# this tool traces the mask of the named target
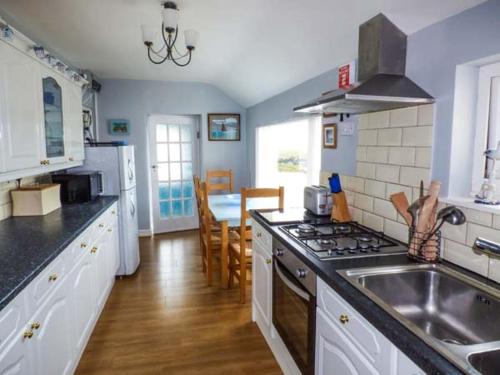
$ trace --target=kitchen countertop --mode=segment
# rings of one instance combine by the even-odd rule
[[[339,260],[321,261],[314,256],[279,229],[279,225],[273,225],[268,223],[259,212],[253,211],[251,216],[285,246],[292,251],[312,269],[316,272],[318,276],[331,287],[355,309],[362,315],[386,337],[424,371],[429,374],[445,374],[450,375],[463,374],[463,371],[458,368],[408,329],[384,310],[372,300],[359,291],[340,275],[337,270],[368,267],[414,264],[406,255],[398,255]],[[443,262],[448,266],[485,283],[498,287],[498,285],[482,277],[447,262]]]
[[[102,196],[91,202],[79,204],[64,205],[59,209],[45,216],[19,217],[12,217],[0,222],[0,311],[18,294],[54,259],[99,216],[114,203],[118,200],[118,196]]]

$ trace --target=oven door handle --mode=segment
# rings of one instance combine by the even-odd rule
[[[309,294],[294,284],[280,269],[278,262],[274,262],[275,270],[277,274],[284,284],[296,294],[303,299],[309,302],[310,298]]]

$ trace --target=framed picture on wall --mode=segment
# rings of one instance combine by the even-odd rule
[[[324,124],[323,127],[323,148],[329,148],[333,149],[337,148],[337,124]]]
[[[240,141],[240,114],[208,114],[208,137],[209,141]]]
[[[123,119],[110,119],[112,120],[108,120],[109,128],[108,130],[110,135],[129,135],[130,133],[130,124],[129,120]]]

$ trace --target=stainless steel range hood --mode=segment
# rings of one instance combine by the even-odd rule
[[[405,76],[407,36],[383,15],[379,14],[360,26],[359,30],[358,63],[358,76],[359,82],[346,89],[339,89],[331,92],[306,104],[294,108],[295,112],[316,113],[335,113],[358,114],[420,105],[434,102],[433,97]]]

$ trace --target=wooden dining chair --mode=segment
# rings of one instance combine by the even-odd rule
[[[232,170],[207,170],[206,177],[207,188],[209,193],[216,191],[217,192],[224,192],[233,193],[233,175]],[[223,180],[223,182],[220,181]]]
[[[235,236],[239,237],[237,241],[229,240],[229,287],[233,287],[235,278],[239,282],[240,294],[240,302],[245,304],[246,298],[247,271],[251,269],[252,259],[252,251],[251,232],[247,230],[247,221],[250,217],[247,200],[254,198],[278,198],[278,207],[266,207],[270,209],[283,209],[284,205],[284,187],[277,188],[241,188],[241,217],[239,230]]]

